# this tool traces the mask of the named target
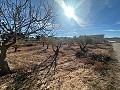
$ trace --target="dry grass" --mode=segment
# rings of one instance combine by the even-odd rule
[[[77,46],[71,47],[74,49],[66,50],[64,48],[68,47],[64,45],[61,49],[60,52],[61,52],[58,57],[57,62],[57,66],[55,74],[50,78],[49,79],[47,86],[45,87],[41,85],[40,84],[40,72],[37,76],[35,73],[28,75],[28,79],[29,77],[32,78],[37,78],[39,79],[34,79],[37,81],[32,81],[32,86],[29,90],[37,90],[41,90],[41,88],[46,90],[110,90],[112,88],[111,90],[114,90],[115,89],[113,85],[112,86],[113,80],[111,79],[115,76],[111,74],[111,67],[109,67],[110,62],[106,65],[101,62],[91,60],[87,55],[84,57],[80,58],[76,58],[75,54],[79,47]],[[13,53],[13,49],[11,48],[8,52],[8,53],[7,57],[13,70],[16,69],[24,69],[29,70],[34,64],[38,64],[42,62],[47,59],[50,55],[53,55],[53,52],[51,47],[47,50],[39,45],[35,46],[27,47],[21,47],[17,53]],[[9,89],[8,90],[12,90],[14,86],[15,88],[15,82],[14,84],[15,79],[14,78],[16,73],[13,73],[13,74],[5,76],[0,78],[0,86],[1,86],[0,90],[6,90],[9,86]],[[108,54],[109,52],[107,48],[108,48],[108,46],[104,46],[104,48],[90,48],[88,53],[95,52],[105,53]],[[27,82],[23,84],[23,87],[27,87],[27,85],[31,83],[31,79],[30,80],[26,79],[26,80],[21,81],[24,82],[27,80],[28,80]],[[23,88],[19,90],[28,90],[28,89],[27,89]],[[44,79],[43,82],[45,81]],[[100,47],[100,45],[98,46]],[[19,84],[18,85],[19,87]]]

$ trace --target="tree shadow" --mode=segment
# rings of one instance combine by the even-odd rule
[[[20,90],[28,89],[26,90],[35,90],[39,88],[40,89],[47,89],[47,87],[49,84],[53,76],[55,75],[57,63],[57,59],[60,47],[55,49],[54,50],[54,55],[48,57],[46,60],[39,64],[34,65],[29,72],[28,70],[26,71],[22,70],[18,72],[17,73],[13,78],[12,86],[11,83],[7,88],[7,90],[11,90],[12,89],[17,90],[21,89]]]

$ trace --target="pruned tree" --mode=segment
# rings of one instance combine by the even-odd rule
[[[85,52],[87,50],[85,50],[88,44],[92,44],[93,42],[92,38],[89,36],[80,36],[78,37],[74,37],[75,42],[79,45],[81,51]]]
[[[65,38],[64,39],[65,42],[68,46],[69,49],[73,44],[74,46],[74,42],[73,38],[67,37]]]
[[[45,33],[47,28],[52,27],[51,30],[55,29],[54,26],[53,22],[55,18],[55,14],[53,10],[54,9],[54,5],[50,3],[50,5],[47,0],[36,0],[37,5],[36,5],[30,0],[1,0],[0,3],[0,40],[1,43],[0,48],[0,75],[2,75],[6,74],[10,72],[10,68],[6,60],[6,53],[8,49],[11,45],[15,44],[18,39],[23,38],[32,34],[36,34],[40,32],[44,32]]]
[[[54,39],[54,42],[52,42],[52,48],[54,52],[53,61],[55,65],[54,71],[56,69],[57,63],[57,58],[60,52],[60,48],[62,47],[62,41],[58,39]]]
[[[53,45],[56,41],[56,37],[55,39],[54,35],[51,35],[46,37],[46,42],[47,48],[48,50],[50,45],[53,46]]]
[[[40,39],[44,48],[45,45],[46,39],[46,37],[43,33],[40,37]]]
[[[46,42],[46,34],[40,34],[42,35],[37,35],[36,38],[36,40],[40,41],[40,44],[41,42],[43,47],[44,47]]]

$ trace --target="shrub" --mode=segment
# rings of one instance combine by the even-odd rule
[[[75,54],[76,57],[81,58],[79,57],[84,57],[85,53],[82,51],[77,51]]]
[[[111,57],[107,55],[103,54],[91,53],[90,56],[92,60],[94,60],[105,63],[109,62],[111,59]]]

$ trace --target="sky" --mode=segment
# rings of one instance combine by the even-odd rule
[[[60,4],[59,3],[60,0],[55,0],[56,3],[56,7],[58,16],[56,18],[56,23],[60,25],[59,30],[58,28],[56,36],[66,36],[70,37],[73,36],[86,35],[101,34],[105,34],[105,37],[120,37],[120,0],[64,0],[64,3],[68,6],[73,8],[74,10],[74,14],[77,18],[78,20],[76,20],[73,18],[67,17],[64,10]],[[79,19],[80,23],[76,22],[78,21]]]
[[[55,8],[54,8],[56,12],[55,12],[57,15],[55,20],[55,24],[60,26],[58,30],[56,32],[56,36],[63,37],[68,37],[84,35],[90,35],[101,34],[105,34],[105,37],[120,37],[120,0],[54,0],[56,5],[55,4]],[[65,13],[65,11],[62,6],[62,3],[64,2],[66,6],[72,7],[74,9],[74,13],[75,17],[73,18],[67,17]],[[31,0],[36,6],[39,0]],[[48,0],[50,4],[52,0]],[[16,0],[11,0],[14,1]],[[46,0],[41,0],[44,1]]]

